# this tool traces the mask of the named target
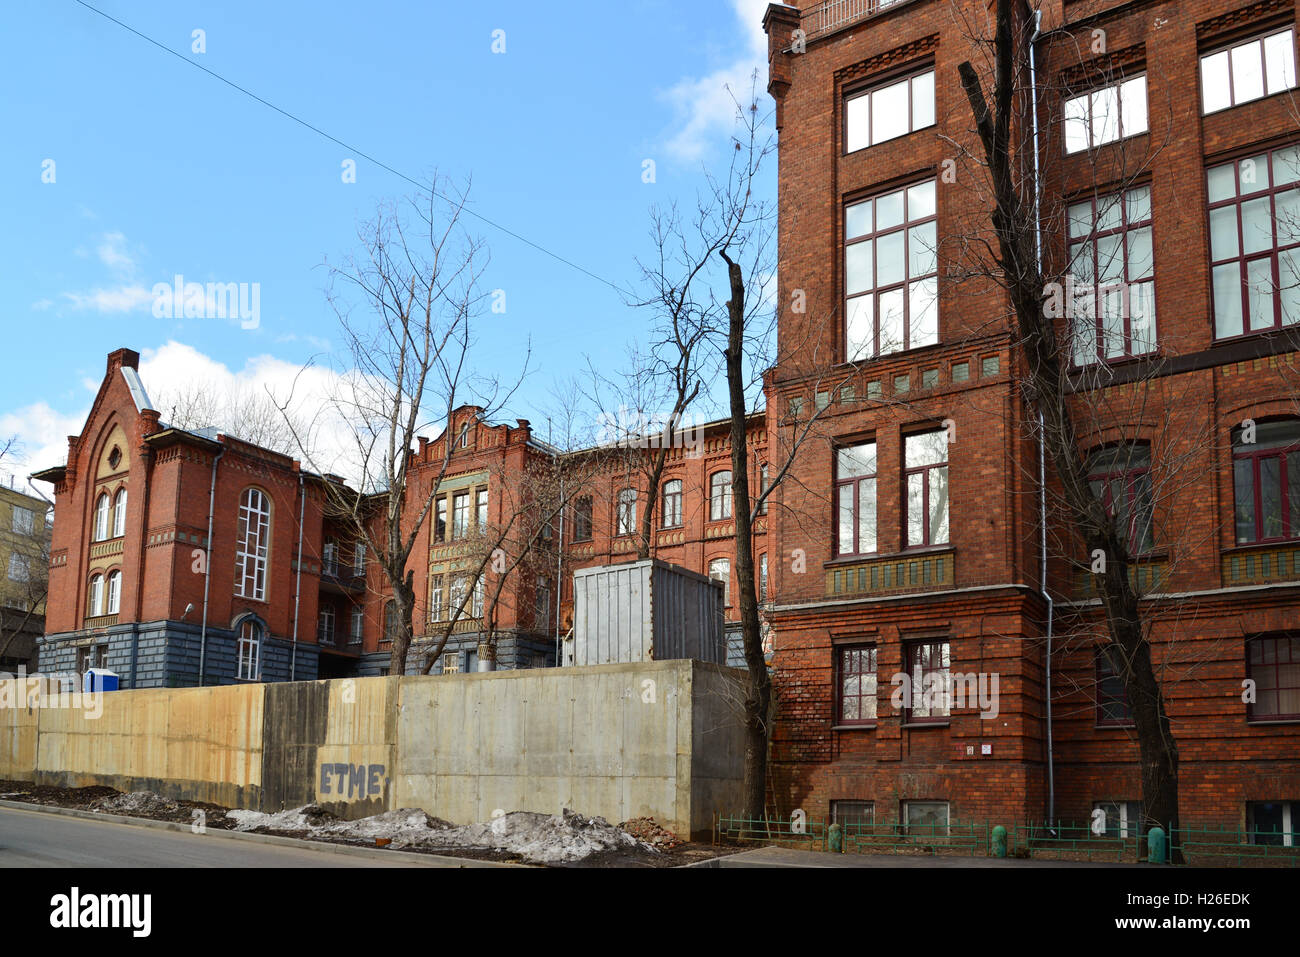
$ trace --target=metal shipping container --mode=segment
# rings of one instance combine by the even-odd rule
[[[563,665],[584,665],[692,658],[719,664],[725,664],[724,591],[722,583],[689,570],[657,560],[581,569],[574,572],[574,626],[572,639],[565,642]]]

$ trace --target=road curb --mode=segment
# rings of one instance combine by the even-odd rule
[[[521,864],[470,859],[431,854],[357,846],[274,835],[206,828],[201,836],[216,836],[237,840],[323,851],[392,862],[396,858],[404,861],[443,862],[446,866],[463,867],[528,867]],[[193,833],[189,823],[165,821],[55,806],[0,799],[0,808],[50,813],[88,820],[174,831]]]

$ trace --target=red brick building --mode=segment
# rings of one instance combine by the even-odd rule
[[[990,193],[970,159],[983,157],[957,66],[970,59],[991,90],[987,61],[972,32],[992,38],[992,5],[958,0],[839,3],[768,7],[769,79],[780,131],[780,302],[806,298],[806,310],[781,314],[782,361],[772,378],[768,419],[774,444],[811,408],[826,408],[772,509],[781,560],[771,564],[778,696],[772,786],[779,812],[903,823],[1044,820],[1051,800],[1056,817],[1083,823],[1100,807],[1113,829],[1137,828],[1141,793],[1136,744],[1122,687],[1099,650],[1105,629],[1071,532],[1049,516],[1046,586],[1056,605],[1049,686],[1035,414],[1019,392],[1010,302],[993,277],[969,270],[970,237],[989,237]],[[1300,408],[1297,404],[1300,255],[1300,128],[1296,100],[1294,2],[1096,2],[1044,1],[1033,77],[1024,75],[1019,132],[1040,134],[1043,256],[1076,279],[1089,307],[1063,316],[1059,334],[1072,344],[1082,443],[1104,500],[1129,523],[1157,669],[1180,754],[1180,804],[1184,822],[1256,828],[1290,844],[1300,819],[1300,519]],[[912,688],[959,674],[972,680],[965,700],[895,699],[904,675]],[[821,337],[834,343],[835,362],[815,368],[796,344]],[[1112,286],[1124,294],[1122,310],[1105,297]],[[1258,423],[1258,437],[1243,437],[1242,421]]]

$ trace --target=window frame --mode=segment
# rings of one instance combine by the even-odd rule
[[[1300,210],[1300,139],[1205,166],[1207,233],[1212,341],[1216,344],[1253,336],[1264,335],[1300,325],[1300,306],[1294,320],[1289,323],[1283,321],[1283,289],[1300,285],[1300,221],[1293,223],[1294,239],[1284,246],[1279,245],[1278,196],[1290,193],[1297,193],[1297,209]],[[1233,288],[1240,287],[1240,332],[1220,336],[1218,300],[1215,294],[1215,271],[1234,264],[1238,267]],[[1250,303],[1252,287],[1249,269],[1252,264],[1266,261],[1269,265],[1272,303],[1272,323],[1252,329]],[[1243,206],[1266,198],[1269,204],[1272,240],[1268,248],[1246,253]],[[1235,213],[1235,254],[1215,258],[1214,214],[1232,208]],[[1242,163],[1264,157],[1263,167],[1267,183],[1266,188],[1242,192]],[[1210,200],[1210,173],[1225,168],[1232,168],[1234,180],[1234,194],[1226,199]],[[1281,186],[1276,185],[1274,174],[1274,155],[1296,150],[1296,178]],[[1281,282],[1281,259],[1283,253],[1291,253],[1297,274],[1291,287],[1284,287]]]
[[[853,363],[864,362],[938,344],[942,341],[939,324],[938,177],[930,176],[846,201],[841,206],[841,292],[844,360]],[[912,286],[933,280],[933,341],[913,343]],[[901,341],[897,348],[881,351],[880,297],[899,292],[902,298]],[[881,241],[896,234],[902,237],[902,278],[883,286],[879,282],[879,245]],[[914,229],[934,224],[933,270],[913,276],[910,271],[913,259],[911,235]],[[871,283],[851,294],[848,263],[850,248],[864,244],[871,244]],[[854,349],[850,340],[850,321],[856,300],[867,300],[872,321],[870,349]],[[903,205],[901,221],[893,226],[877,227],[879,200],[901,193]],[[931,187],[934,209],[926,216],[914,219],[909,214],[913,190],[927,185]],[[871,225],[868,231],[849,237],[849,210],[871,203]]]
[[[862,643],[838,644],[833,647],[834,699],[834,722],[837,727],[872,728],[877,726],[879,715],[878,699],[880,690],[878,656],[879,650],[875,641]],[[848,698],[854,698],[858,705],[856,718],[845,718],[845,705]],[[844,689],[846,680],[855,677],[858,681],[858,692],[853,695],[846,695]],[[862,691],[862,681],[868,677],[872,679],[875,686],[869,695]],[[847,659],[854,656],[853,665],[866,665],[858,670],[846,670]],[[871,717],[862,717],[863,702],[871,702]],[[867,659],[864,663],[861,657],[865,652]]]
[[[842,145],[841,155],[846,156],[889,142],[903,138],[916,132],[934,127],[937,123],[937,104],[936,65],[932,60],[891,73],[883,78],[874,78],[863,84],[857,84],[843,92],[841,99],[842,109],[842,121],[841,125]],[[875,112],[874,97],[884,91],[905,84],[907,94],[907,130],[879,140],[874,139],[873,125]],[[866,122],[866,140],[865,145],[850,147],[850,102],[867,97],[868,107]],[[930,122],[916,126],[915,94],[914,81],[930,75]]]
[[[488,526],[489,504],[489,492],[487,487],[483,486],[475,490],[474,507],[474,523],[479,534],[485,534]]]
[[[904,505],[904,551],[910,550],[949,546],[952,538],[951,518],[952,514],[951,491],[950,453],[947,428],[937,428],[908,433],[903,436],[902,500]],[[932,527],[930,501],[930,472],[943,469],[947,493],[945,507],[947,532],[943,541],[934,541],[934,531]],[[943,461],[915,466],[907,466],[907,441],[927,435],[944,435],[944,456]],[[922,542],[913,543],[910,539],[912,521],[909,491],[910,480],[915,475],[922,476]]]
[[[107,541],[109,537],[111,505],[110,496],[106,490],[97,495],[93,516],[93,533],[92,542]]]
[[[905,660],[909,682],[909,698],[903,710],[903,725],[950,725],[952,714],[952,702],[950,694],[952,667],[951,638],[930,637],[904,641]],[[942,714],[933,713],[922,715],[916,714],[918,697],[925,694],[925,676],[932,673],[943,673],[947,675],[942,691],[944,702],[942,706]],[[942,657],[947,661],[941,668],[926,668],[919,654],[923,648],[943,648]],[[918,681],[918,668],[920,676]]]
[[[1119,192],[1088,195],[1068,203],[1066,238],[1069,273],[1075,283],[1075,292],[1070,301],[1071,362],[1077,368],[1103,363],[1115,363],[1155,353],[1158,348],[1158,309],[1155,297],[1155,248],[1153,188],[1150,182],[1130,186]],[[1123,303],[1121,314],[1123,349],[1118,355],[1106,355],[1107,337],[1105,304],[1107,296],[1119,286]],[[1133,303],[1135,289],[1150,286],[1150,348],[1140,351],[1135,348]],[[1138,279],[1130,279],[1132,270],[1130,250],[1133,235],[1146,229],[1150,237],[1150,276]],[[1118,237],[1123,277],[1117,282],[1101,284],[1101,241]],[[1091,323],[1092,354],[1082,360],[1077,342],[1079,322],[1089,319]],[[1141,190],[1147,191],[1147,214],[1145,219],[1130,220],[1130,195]],[[1074,219],[1072,210],[1087,203],[1090,208],[1089,229],[1079,237],[1072,234]],[[1076,257],[1084,250],[1090,251],[1089,283],[1079,283],[1075,269]],[[1090,286],[1090,315],[1079,315],[1079,285]],[[1099,228],[1102,214],[1114,209],[1119,210],[1119,225],[1107,228]]]
[[[1150,133],[1148,72],[1145,68],[1130,76],[1123,76],[1089,88],[1084,92],[1062,98],[1062,145],[1066,156],[1075,156],[1088,153],[1107,145],[1119,143],[1134,136]],[[1118,114],[1115,120],[1115,137],[1094,142],[1096,119],[1094,113],[1094,98],[1112,89],[1115,91],[1115,101]],[[1142,128],[1126,133],[1124,121],[1124,86],[1141,81],[1143,123]],[[1070,114],[1070,104],[1084,100],[1085,110],[1083,117],[1086,145],[1076,149],[1070,149],[1070,124],[1074,121]]]
[[[11,512],[11,530],[16,534],[30,536],[34,534],[35,526],[35,511],[22,506],[14,505]],[[24,520],[20,522],[20,516],[26,516]]]
[[[429,620],[434,623],[443,622],[447,620],[444,616],[444,580],[446,576],[440,572],[431,576],[429,606]]]
[[[1300,699],[1300,685],[1280,685],[1282,664],[1289,664],[1296,668],[1297,678],[1292,680],[1300,681],[1300,636],[1283,633],[1252,636],[1246,640],[1245,657],[1246,677],[1254,682],[1255,702],[1247,702],[1246,716],[1248,723],[1287,723],[1300,722],[1300,705],[1295,713],[1281,711],[1281,694],[1285,691],[1292,691]],[[1278,696],[1278,710],[1273,713],[1260,713],[1258,709],[1261,683],[1256,676],[1259,669],[1272,667],[1275,675],[1275,682],[1269,690]],[[1285,641],[1289,659],[1285,662],[1278,661],[1275,650],[1273,663],[1254,662],[1255,648],[1262,648],[1265,643],[1280,643]]]
[[[110,538],[124,537],[125,533],[127,500],[128,499],[126,487],[120,487],[114,496],[112,506],[111,533]]]
[[[733,487],[732,472],[729,468],[719,470],[711,474],[709,478],[709,520],[713,522],[726,521],[733,518]]]
[[[269,496],[259,488],[250,485],[241,492],[236,527],[236,569],[234,594],[238,597],[259,601],[266,601],[271,529],[271,505]],[[245,587],[251,578],[252,584],[251,592]],[[254,507],[255,496],[261,507]]]
[[[260,650],[263,634],[263,628],[255,618],[247,617],[240,622],[236,643],[236,680],[245,681],[260,681]]]
[[[106,577],[102,572],[96,572],[90,576],[88,583],[87,602],[87,617],[98,617],[102,615],[104,606]]]
[[[1096,483],[1101,483],[1100,501],[1113,523],[1117,518],[1114,508],[1112,483],[1117,479],[1122,481],[1128,525],[1123,537],[1130,556],[1136,559],[1156,552],[1155,519],[1155,494],[1152,479],[1152,456],[1150,444],[1141,440],[1127,443],[1112,444],[1094,450],[1086,461],[1090,488]],[[1145,522],[1149,543],[1145,548],[1137,539],[1141,514],[1136,506],[1139,490],[1138,481],[1146,476],[1150,510]],[[1092,465],[1096,457],[1129,449],[1121,466],[1106,469]],[[1140,450],[1145,454],[1145,464],[1133,464],[1134,453]]]
[[[350,617],[349,640],[349,644],[358,644],[362,642],[364,635],[364,608],[360,606],[354,606]]]
[[[1300,501],[1291,502],[1289,466],[1291,457],[1295,455],[1295,464],[1300,467],[1300,419],[1286,418],[1259,421],[1255,426],[1286,423],[1295,428],[1295,438],[1286,445],[1273,445],[1261,448],[1254,444],[1244,444],[1239,441],[1241,426],[1232,429],[1231,446],[1233,473],[1233,519],[1234,541],[1237,546],[1261,545],[1290,542],[1300,540]],[[1278,483],[1280,499],[1282,536],[1264,537],[1263,484],[1260,477],[1261,462],[1266,459],[1276,459],[1278,463]],[[1251,511],[1254,522],[1254,537],[1246,542],[1238,537],[1238,516],[1240,507],[1237,476],[1239,462],[1249,462],[1251,473]]]
[[[630,487],[626,487],[617,492],[616,503],[616,518],[615,537],[629,537],[637,534],[637,489]]]
[[[336,611],[333,605],[328,603],[319,605],[318,611],[317,644],[333,646],[336,642]]]
[[[1198,82],[1201,101],[1201,116],[1209,116],[1297,89],[1297,74],[1295,28],[1294,23],[1287,23],[1226,43],[1215,45],[1198,54]],[[1261,70],[1261,95],[1237,101],[1235,94],[1236,87],[1234,51],[1251,45],[1258,44]],[[1287,47],[1290,57],[1291,85],[1274,92],[1269,92],[1268,85],[1269,74],[1266,41],[1284,34],[1290,34],[1290,41]],[[1207,87],[1206,62],[1220,55],[1226,55],[1228,101],[1227,105],[1208,109],[1205,95]]]
[[[7,577],[9,581],[21,584],[30,582],[31,576],[31,556],[15,550],[10,553],[7,572]]]
[[[1115,670],[1106,651],[1106,646],[1097,648],[1094,658],[1094,724],[1096,728],[1135,728],[1131,705],[1121,673]],[[1122,709],[1125,715],[1119,716],[1108,715],[1107,705]],[[1118,693],[1105,690],[1108,682],[1116,682],[1120,689]]]
[[[878,554],[879,546],[879,449],[875,438],[851,444],[838,444],[833,447],[832,461],[833,491],[832,505],[834,536],[834,557],[860,557]],[[860,449],[871,446],[871,456],[876,465],[870,473],[841,477],[840,456],[842,452]],[[861,548],[862,501],[862,483],[870,482],[873,519],[875,525],[873,546],[869,551]],[[842,519],[841,489],[853,488],[852,506],[853,551],[842,551],[841,523]]]
[[[717,556],[708,560],[706,567],[708,577],[712,580],[723,582],[724,587],[724,608],[731,608],[731,561],[730,556]],[[715,573],[714,568],[718,565],[725,567],[725,574],[720,576]]]
[[[577,499],[574,504],[573,522],[574,526],[573,537],[573,542],[586,542],[592,540],[594,527],[593,516],[593,496],[582,496]]]
[[[909,836],[913,835],[913,827],[924,828],[914,833],[923,836],[935,836],[939,834],[937,829],[939,825],[928,827],[912,824],[910,810],[915,806],[939,806],[943,808],[944,829],[942,833],[946,836],[951,833],[951,815],[950,802],[945,800],[906,800],[901,803],[900,821],[902,833]]]
[[[452,493],[451,518],[451,541],[459,540],[468,536],[470,525],[470,495],[468,489]]]
[[[662,502],[661,509],[661,528],[666,529],[683,527],[683,479],[670,479],[665,481],[661,495]]]
[[[105,576],[104,615],[115,615],[120,613],[122,573],[120,569],[112,569]]]

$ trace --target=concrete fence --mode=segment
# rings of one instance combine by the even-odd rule
[[[617,822],[646,815],[682,834],[706,832],[714,809],[740,806],[743,768],[742,674],[695,660],[421,677],[382,677],[196,688],[117,691],[71,701],[56,697],[33,678],[0,681],[0,778],[71,787],[106,785],[125,791],[147,789],[169,796],[269,812],[315,802],[342,817],[355,818],[390,809],[417,807],[456,824],[488,820],[496,809],[555,813],[564,807]]]

